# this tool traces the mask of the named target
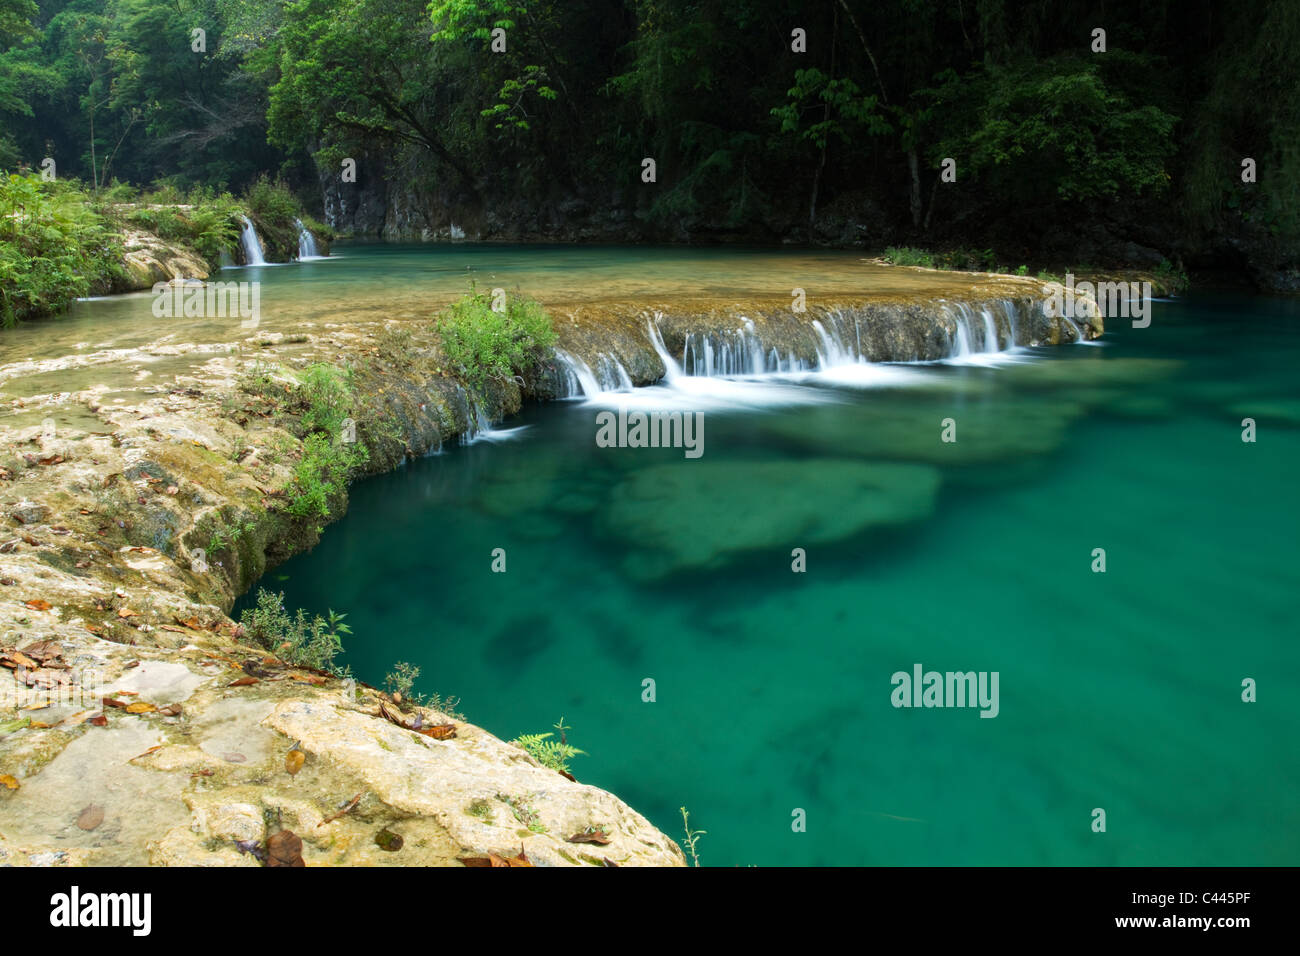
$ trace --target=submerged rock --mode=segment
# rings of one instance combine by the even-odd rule
[[[746,554],[770,548],[776,561],[788,560],[790,549],[846,539],[872,529],[920,520],[931,514],[940,480],[937,469],[919,464],[865,463],[833,459],[810,459],[786,462],[702,462],[662,464],[632,472],[614,492],[601,520],[604,532],[623,541],[627,553],[623,568],[638,580],[653,580],[684,571],[718,569]]]

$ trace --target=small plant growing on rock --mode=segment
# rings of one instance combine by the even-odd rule
[[[276,593],[259,588],[256,606],[241,613],[240,621],[247,637],[289,663],[326,671],[339,675],[343,673],[334,663],[334,659],[342,650],[342,639],[351,634],[351,628],[342,621],[347,615],[329,611],[327,618],[316,615],[309,619],[302,608],[291,616],[283,604],[283,592]]]
[[[454,720],[464,721],[465,717],[455,709],[460,703],[459,698],[453,697],[444,698],[438,693],[425,694],[414,689],[415,682],[420,675],[420,668],[407,662],[396,662],[393,671],[386,675],[384,685],[386,690],[392,695],[395,702],[426,708],[439,712]]]
[[[685,839],[684,843],[693,861],[694,867],[699,867],[700,863],[697,850],[697,844],[699,840],[707,831],[692,829],[689,823],[689,813],[684,806],[680,808],[683,818],[685,833]]]
[[[572,728],[564,724],[563,717],[554,726],[560,737],[559,741],[551,740],[553,733],[522,735],[510,742],[523,749],[544,766],[563,774],[571,776],[568,760],[585,752],[567,743],[567,730]]]
[[[434,322],[441,339],[441,349],[449,365],[473,388],[480,391],[493,379],[507,379],[527,372],[546,356],[557,338],[549,317],[537,302],[516,294],[507,296],[502,311],[494,310],[494,297],[471,286],[471,291],[440,314]]]

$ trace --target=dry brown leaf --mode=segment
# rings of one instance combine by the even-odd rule
[[[18,781],[14,776],[8,774],[0,775],[0,785],[10,790],[15,790],[19,789],[20,785]]]
[[[98,827],[104,820],[104,812],[102,807],[94,804],[90,804],[82,810],[76,822],[77,827],[84,831],[91,831]]]
[[[106,726],[108,722],[106,716],[102,714],[92,716],[86,721],[93,726],[100,727]]]
[[[518,856],[505,858],[493,854],[477,857],[459,857],[459,861],[467,867],[532,867],[533,865],[528,859],[522,847]]]
[[[611,841],[607,832],[599,828],[594,828],[587,831],[581,832],[567,838],[567,842],[604,845],[608,845]]]
[[[46,663],[62,655],[62,647],[57,641],[45,640],[31,643],[21,648],[21,652]]]
[[[282,830],[267,839],[267,846],[268,856],[266,866],[271,867],[305,867],[305,862],[302,857],[302,840],[290,830]]]
[[[181,715],[183,711],[182,705],[178,703],[173,703],[158,709],[159,714],[172,717]]]
[[[124,619],[129,617],[138,616],[138,612],[124,607],[117,610],[117,616]]]
[[[245,676],[234,681],[226,686],[233,687],[248,686],[259,682],[258,678],[249,676]]]
[[[48,602],[41,599],[33,599],[25,602],[27,607],[34,610],[43,611],[51,609],[52,605]]]

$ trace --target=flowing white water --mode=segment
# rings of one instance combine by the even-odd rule
[[[615,391],[620,392],[629,391],[634,387],[630,375],[618,359],[605,353],[597,355],[597,370],[593,371],[589,365],[579,357],[557,348],[555,354],[563,375],[563,381],[560,391],[560,398],[593,397],[601,393]]]
[[[669,351],[659,327],[660,313],[647,318],[647,337],[666,370],[661,381],[653,386],[636,389],[620,361],[604,352],[597,355],[594,370],[579,356],[557,349],[562,378],[561,394],[604,407],[677,408],[692,409],[761,408],[838,400],[831,393],[797,386],[822,385],[862,388],[908,386],[932,381],[920,367],[934,364],[934,360],[871,362],[864,353],[861,320],[852,310],[835,309],[809,323],[816,337],[815,361],[809,362],[765,344],[751,319],[741,317],[739,326],[733,330],[686,333],[680,358]],[[988,366],[1022,362],[1030,358],[1029,351],[1018,345],[1017,304],[1007,299],[977,309],[964,302],[941,306],[952,320],[950,355],[937,360],[940,364]]]
[[[495,428],[474,398],[461,387],[457,391],[462,407],[465,411],[468,425],[467,429],[460,437],[460,444],[471,445],[481,442],[496,443],[517,439],[532,426],[527,425],[510,428]]]
[[[260,243],[252,221],[247,217],[242,217],[244,224],[240,239],[246,264],[255,266],[266,264]]]
[[[298,256],[299,261],[311,259],[321,258],[313,235],[299,219],[295,219],[299,237]]]

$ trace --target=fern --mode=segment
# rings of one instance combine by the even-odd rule
[[[526,751],[545,767],[566,774],[570,773],[568,761],[577,755],[584,755],[585,751],[576,748],[566,742],[551,740],[554,734],[549,733],[522,735],[510,742]]]

